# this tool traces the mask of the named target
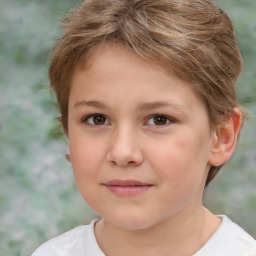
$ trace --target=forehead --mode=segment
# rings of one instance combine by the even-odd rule
[[[111,62],[111,66],[108,67],[112,69],[121,64],[125,64],[129,62],[133,62],[145,67],[150,66],[155,70],[161,71],[167,75],[174,75],[174,68],[172,68],[170,63],[167,64],[167,61],[150,55],[151,54],[143,53],[139,54],[131,48],[120,43],[106,42],[108,43],[102,43],[94,46],[86,53],[84,58],[79,62],[75,70],[76,71],[87,70],[96,67],[99,71],[102,66],[105,71],[107,65]]]
[[[84,80],[93,79],[97,81],[101,80],[102,85],[106,83],[106,79],[115,80],[116,83],[119,77],[120,79],[120,73],[122,73],[123,82],[129,83],[132,79],[133,84],[136,80],[136,78],[144,78],[145,82],[148,82],[145,80],[151,81],[157,84],[159,80],[165,81],[170,84],[171,83],[176,83],[185,86],[191,87],[190,84],[174,76],[166,67],[163,63],[150,60],[143,58],[139,56],[129,48],[124,46],[120,44],[102,44],[94,47],[90,49],[88,53],[84,62],[77,66],[74,73],[73,78],[71,86],[77,78],[79,73],[80,79],[83,72],[84,76]],[[172,82],[169,80],[176,80]]]
[[[97,107],[102,109],[107,106],[110,109],[114,109],[120,111],[137,110],[148,110],[154,108],[166,107],[170,106],[174,109],[188,112],[192,109],[199,108],[205,109],[204,105],[193,91],[188,83],[179,79],[171,74],[162,66],[152,62],[142,59],[132,52],[119,45],[105,45],[100,47],[93,49],[87,62],[83,69],[77,69],[73,78],[69,105],[72,107],[77,106]]]
[[[140,57],[132,51],[119,44],[103,44],[105,45],[100,45],[91,49],[87,56],[86,61],[83,65],[78,66],[74,73],[72,83],[73,87],[79,78],[79,84],[82,80],[87,81],[87,87],[89,88],[91,83],[96,84],[101,84],[101,89],[103,90],[108,81],[112,82],[112,85],[120,83],[119,88],[126,85],[131,85],[126,87],[132,88],[134,83],[138,84],[137,90],[143,85],[139,82],[147,83],[149,88],[151,84],[160,84],[160,79],[162,84],[164,83],[170,85],[177,85],[191,87],[190,84],[174,76],[165,68],[160,64]],[[164,89],[172,89],[169,85]],[[161,93],[161,90],[157,90],[158,93]]]

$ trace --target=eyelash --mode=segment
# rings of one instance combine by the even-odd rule
[[[158,125],[154,124],[150,124],[153,126],[165,126],[171,123],[174,123],[175,121],[175,119],[171,117],[161,114],[153,114],[155,115],[151,115],[147,120],[147,122],[153,118],[164,118],[166,122],[166,123]],[[154,119],[153,123],[155,121]]]
[[[106,119],[104,120],[108,120],[106,116],[102,114],[94,113],[95,114],[91,114],[86,116],[82,119],[82,122],[87,124],[91,126],[101,126],[105,124],[100,125],[92,124],[88,122],[89,119],[95,117],[99,117],[103,118],[102,117]]]
[[[153,118],[164,118],[165,121],[166,119],[166,123],[157,125],[155,124],[149,124],[152,126],[165,126],[176,121],[174,118],[161,114],[155,114],[148,117],[146,123],[147,123]],[[85,116],[82,120],[82,123],[86,123],[87,125],[94,126],[102,126],[107,124],[93,124],[88,122],[89,119],[92,118],[101,117],[99,118],[104,118],[104,121],[108,121],[108,124],[106,125],[110,124],[107,117],[106,116],[102,114],[101,114],[96,113]],[[94,120],[92,121],[94,122]]]

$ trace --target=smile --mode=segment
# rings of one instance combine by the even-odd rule
[[[150,184],[132,180],[112,180],[102,184],[109,190],[109,191],[118,196],[135,196],[140,194],[146,191],[152,187],[154,185]]]

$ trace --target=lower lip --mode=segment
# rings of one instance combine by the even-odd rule
[[[106,188],[111,192],[116,195],[121,196],[133,196],[138,195],[146,191],[152,187],[151,185],[132,186],[121,186],[105,185]]]

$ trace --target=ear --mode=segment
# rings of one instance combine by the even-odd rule
[[[229,160],[233,153],[235,149],[239,133],[242,123],[242,114],[240,109],[236,107],[233,111],[213,133],[213,137],[212,146],[209,158],[208,163],[213,166],[219,166],[223,164]]]
[[[64,129],[65,138],[68,146],[68,151],[70,151],[69,148],[69,143],[68,134],[66,130]],[[71,158],[70,153],[67,153],[65,156],[67,161],[71,163]]]
[[[66,154],[65,156],[67,161],[68,160],[70,162],[71,162],[71,158],[70,154]]]

